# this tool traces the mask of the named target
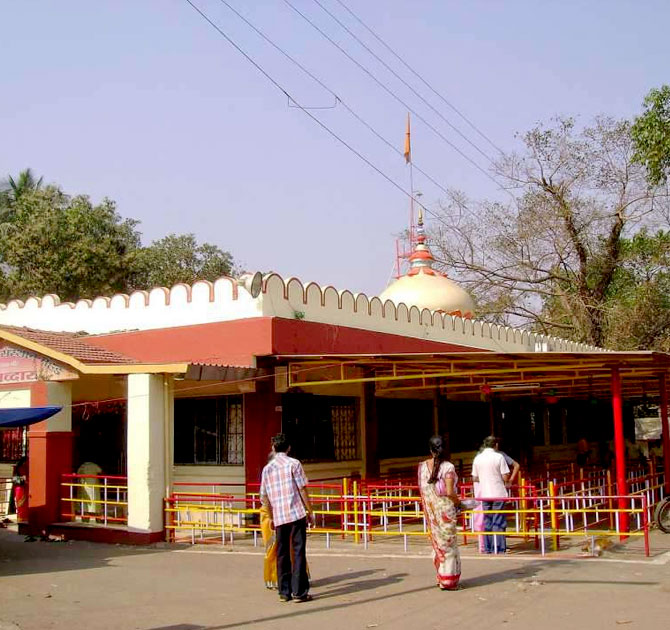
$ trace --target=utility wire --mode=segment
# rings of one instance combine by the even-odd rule
[[[471,164],[499,188],[508,192],[501,184],[476,162],[456,146],[429,122],[382,82],[369,70],[354,58],[304,14],[287,0],[283,0],[287,5],[349,59],[353,63],[373,80],[379,86],[428,127],[449,146]]]
[[[476,132],[494,148],[500,153],[504,155],[504,151],[498,146],[482,131],[457,108],[450,102],[439,92],[420,74],[411,66],[383,39],[356,14],[341,0],[336,1],[398,60],[439,98],[471,127]]]
[[[297,107],[330,135],[343,145],[376,172],[407,197],[411,199],[428,214],[441,221],[441,219],[438,214],[428,208],[415,197],[412,193],[407,191],[368,159],[355,149],[328,127],[309,111],[304,108],[277,81],[255,61],[196,5],[192,0],[185,0],[196,12],[248,61],[280,91],[289,99],[293,100]],[[499,347],[504,352],[501,342],[493,340]]]
[[[241,14],[226,0],[220,0],[220,2],[230,9],[233,13],[253,30],[262,38],[307,75],[326,91],[332,95],[336,100],[340,104],[359,122],[363,125],[380,140],[401,157],[404,156],[403,152],[399,149],[390,141],[379,133],[376,129],[355,112],[342,98],[309,70],[277,44],[245,17]],[[414,162],[412,162],[413,167],[447,195],[451,195],[451,192],[427,173]]]
[[[477,145],[473,142],[453,124],[419,92],[378,55],[335,15],[318,0],[312,0],[326,13],[361,46],[381,64],[398,80],[406,87],[449,126],[455,132],[490,163],[494,164],[492,158]]]
[[[412,193],[407,191],[362,154],[354,148],[309,111],[305,108],[265,70],[215,23],[191,0],[185,0],[196,12],[248,61],[280,91],[289,99],[295,103],[297,110],[298,108],[330,135],[354,154],[401,192],[434,217],[439,218],[437,214],[429,209],[420,202]]]

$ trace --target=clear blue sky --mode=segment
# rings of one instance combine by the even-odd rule
[[[96,202],[106,195],[117,202],[120,214],[140,220],[145,243],[171,232],[190,232],[231,252],[243,266],[376,294],[387,284],[394,260],[394,234],[406,227],[407,198],[295,108],[287,107],[286,98],[182,0],[65,0],[3,2],[0,55],[3,60],[0,106],[0,177],[30,167],[70,193],[88,193]],[[649,89],[670,81],[670,4],[665,0],[555,1],[345,0],[346,4],[504,150],[515,148],[514,134],[557,114],[577,115],[583,123],[600,113],[631,118]],[[227,0],[326,83],[361,116],[402,149],[406,108],[387,95],[281,0]],[[304,106],[328,106],[333,99],[265,43],[218,0],[193,0]],[[414,161],[446,187],[460,188],[472,197],[496,196],[493,184],[415,118],[413,122]],[[486,162],[347,35],[313,0],[290,0],[482,167]],[[311,111],[403,187],[408,187],[405,163],[341,108]],[[373,46],[372,40],[335,0],[319,0]],[[417,175],[414,181],[427,205],[437,203],[442,192]],[[431,103],[489,152],[493,152],[437,98]],[[378,46],[374,49],[408,79],[401,66]]]

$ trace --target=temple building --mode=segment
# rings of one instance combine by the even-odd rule
[[[178,482],[225,482],[245,487],[258,482],[273,433],[286,432],[312,480],[355,475],[370,478],[412,469],[425,452],[428,438],[435,433],[448,434],[453,461],[467,466],[484,436],[502,432],[507,449],[523,461],[571,456],[571,446],[584,436],[594,441],[616,437],[618,449],[631,425],[623,399],[661,395],[667,357],[652,353],[611,353],[586,345],[476,320],[473,300],[460,286],[433,269],[433,258],[421,228],[409,270],[376,298],[271,274],[228,278],[67,303],[52,295],[0,305],[0,407],[62,406],[60,412],[28,430],[30,530],[50,529],[63,520],[63,479],[85,462],[93,462],[110,478],[127,478],[127,511],[122,540],[145,542],[164,538],[164,500]],[[22,434],[0,431],[6,451],[0,477],[8,477]],[[96,539],[120,540],[116,532]]]

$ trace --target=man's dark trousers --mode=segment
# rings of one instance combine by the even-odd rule
[[[309,580],[307,575],[306,546],[307,520],[304,518],[300,520],[276,526],[278,591],[280,596],[301,598],[307,595],[309,590]],[[293,551],[293,562],[291,556],[291,547]]]

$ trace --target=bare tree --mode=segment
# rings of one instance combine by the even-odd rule
[[[632,161],[634,151],[628,122],[599,117],[590,128],[578,129],[571,118],[557,118],[548,125],[539,125],[522,136],[524,152],[506,155],[496,164],[495,171],[511,198],[502,202],[471,202],[455,194],[439,210],[433,240],[435,252],[447,272],[465,285],[478,302],[480,315],[491,320],[531,326],[535,330],[598,345],[606,345],[612,313],[611,296],[617,271],[623,263],[622,243],[643,227],[667,223],[667,189],[650,187],[646,181],[644,167]]]

